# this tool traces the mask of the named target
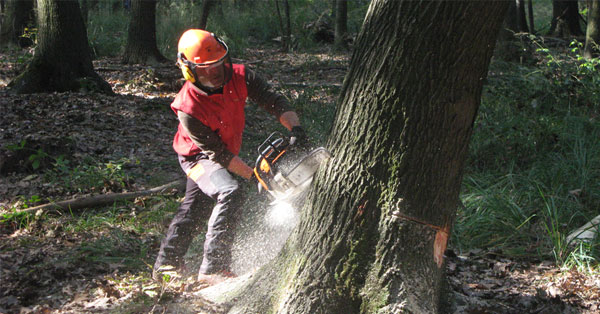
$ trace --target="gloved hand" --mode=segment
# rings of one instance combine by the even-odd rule
[[[294,126],[291,130],[290,145],[293,145],[301,147],[307,146],[307,138],[306,134],[304,130],[301,126]]]

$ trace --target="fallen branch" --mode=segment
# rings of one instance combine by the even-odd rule
[[[164,193],[168,190],[175,188],[179,190],[185,189],[185,180],[177,180],[161,186],[142,191],[119,193],[98,195],[50,203],[33,207],[18,211],[16,213],[36,213],[40,210],[45,211],[43,210],[55,209],[64,210],[68,209],[73,210],[85,208],[104,206],[110,205],[117,201],[120,201],[134,199],[138,197],[156,195]]]

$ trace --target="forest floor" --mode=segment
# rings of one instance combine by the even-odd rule
[[[179,70],[172,64],[156,67],[121,65],[118,59],[101,59],[94,62],[97,72],[111,84],[116,96],[82,93],[62,93],[15,95],[8,94],[6,85],[24,66],[17,55],[0,53],[0,214],[5,216],[11,212],[52,200],[79,198],[92,194],[104,194],[143,190],[182,178],[170,142],[178,123],[168,106],[182,83]],[[133,228],[124,228],[113,221],[91,228],[66,228],[86,213],[97,211],[108,215],[117,211],[121,222],[150,212],[165,204],[166,200],[154,198],[81,212],[50,211],[25,217],[26,222],[4,218],[0,227],[0,313],[216,313],[222,310],[198,296],[201,287],[188,281],[169,286],[153,284],[149,277],[151,265],[157,252],[162,233]],[[447,253],[447,270],[449,286],[454,305],[450,312],[461,313],[598,313],[600,309],[600,277],[571,270],[561,270],[551,261],[511,258],[492,250],[475,250],[457,253],[450,249]],[[256,69],[293,100],[301,99],[333,108],[349,63],[349,55],[328,52],[284,54],[274,49],[247,51],[243,62]],[[58,162],[74,171],[75,165],[87,159],[112,163],[128,174],[125,179],[118,177],[87,189],[73,189],[68,181],[78,179],[58,172],[51,181],[48,175]],[[249,111],[246,135],[257,140],[267,134],[274,122],[256,111]],[[244,148],[248,162],[253,151],[253,141]],[[164,232],[169,216],[161,218],[159,229]],[[182,191],[164,197],[177,201]],[[108,240],[113,246],[100,246]]]

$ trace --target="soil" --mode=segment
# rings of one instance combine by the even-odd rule
[[[178,123],[168,106],[182,83],[179,70],[171,64],[151,67],[122,65],[118,59],[105,58],[94,61],[95,70],[111,84],[116,95],[112,96],[84,92],[11,95],[5,85],[25,67],[18,55],[27,55],[26,50],[9,54],[0,54],[0,214],[55,200],[78,198],[88,195],[142,190],[180,179],[180,171],[171,148],[171,140]],[[161,237],[160,233],[114,229],[65,231],[62,224],[78,213],[48,212],[54,219],[30,218],[25,228],[17,221],[0,224],[0,313],[199,313],[218,313],[223,309],[199,296],[202,285],[185,280],[159,285],[150,281],[148,263],[152,263]],[[551,261],[510,259],[499,252],[480,250],[459,253],[447,250],[448,287],[454,304],[448,311],[457,313],[600,313],[600,276],[558,269]],[[293,100],[301,96],[308,87],[326,87],[310,96],[325,106],[334,106],[349,63],[349,54],[324,51],[309,53],[281,53],[275,47],[246,52],[243,62],[255,69]],[[50,182],[42,173],[57,163],[55,156],[64,156],[60,162],[74,166],[89,158],[124,167],[128,175],[126,179],[107,180],[99,187],[75,190],[69,186],[69,177]],[[146,252],[140,255],[141,263],[130,265],[120,258],[110,262],[95,263],[86,258],[85,252],[95,248],[92,244],[117,239],[124,236],[128,241],[115,241],[115,249],[120,252]],[[249,111],[248,136],[262,138],[272,121],[253,111]],[[128,211],[147,211],[143,198],[124,209]],[[161,200],[147,200],[155,206],[161,206]],[[174,191],[171,197],[176,199],[181,194]]]

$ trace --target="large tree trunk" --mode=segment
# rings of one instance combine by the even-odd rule
[[[38,0],[38,31],[37,44],[33,59],[29,63],[25,71],[12,81],[9,85],[12,92],[21,93],[51,92],[56,91],[60,92],[77,90],[98,91],[113,94],[110,85],[106,82],[94,71],[86,31],[77,0]]]
[[[337,0],[336,3],[335,34],[335,46],[339,48],[347,48],[347,4],[348,6],[347,0]]]
[[[304,207],[301,221],[279,256],[256,274],[245,288],[231,312],[240,313],[418,313],[438,313],[443,309],[444,253],[456,210],[467,149],[497,33],[504,17],[507,1],[419,1],[373,0],[367,13],[343,88],[334,126],[328,142],[333,158],[317,175]]]
[[[578,1],[568,0],[553,0],[553,17],[550,30],[548,35],[564,38],[574,36],[583,36],[584,34],[581,27],[580,20],[580,15],[578,9]]]
[[[593,54],[599,51],[598,46],[600,43],[600,0],[588,0],[588,15],[587,24],[586,39],[584,51],[584,56],[587,60],[593,58]]]
[[[24,31],[28,24],[34,20],[34,12],[33,10],[34,4],[33,0],[7,0],[4,7],[4,10],[1,11],[2,15],[2,19],[0,25],[0,47],[4,47],[10,44],[14,44],[23,47],[31,46],[34,42],[30,39],[20,37],[24,34]]]
[[[160,52],[157,47],[156,36],[156,25],[155,21],[157,0],[131,0],[131,17],[129,25],[127,43],[123,58],[123,63],[128,64],[156,64],[168,61]]]

